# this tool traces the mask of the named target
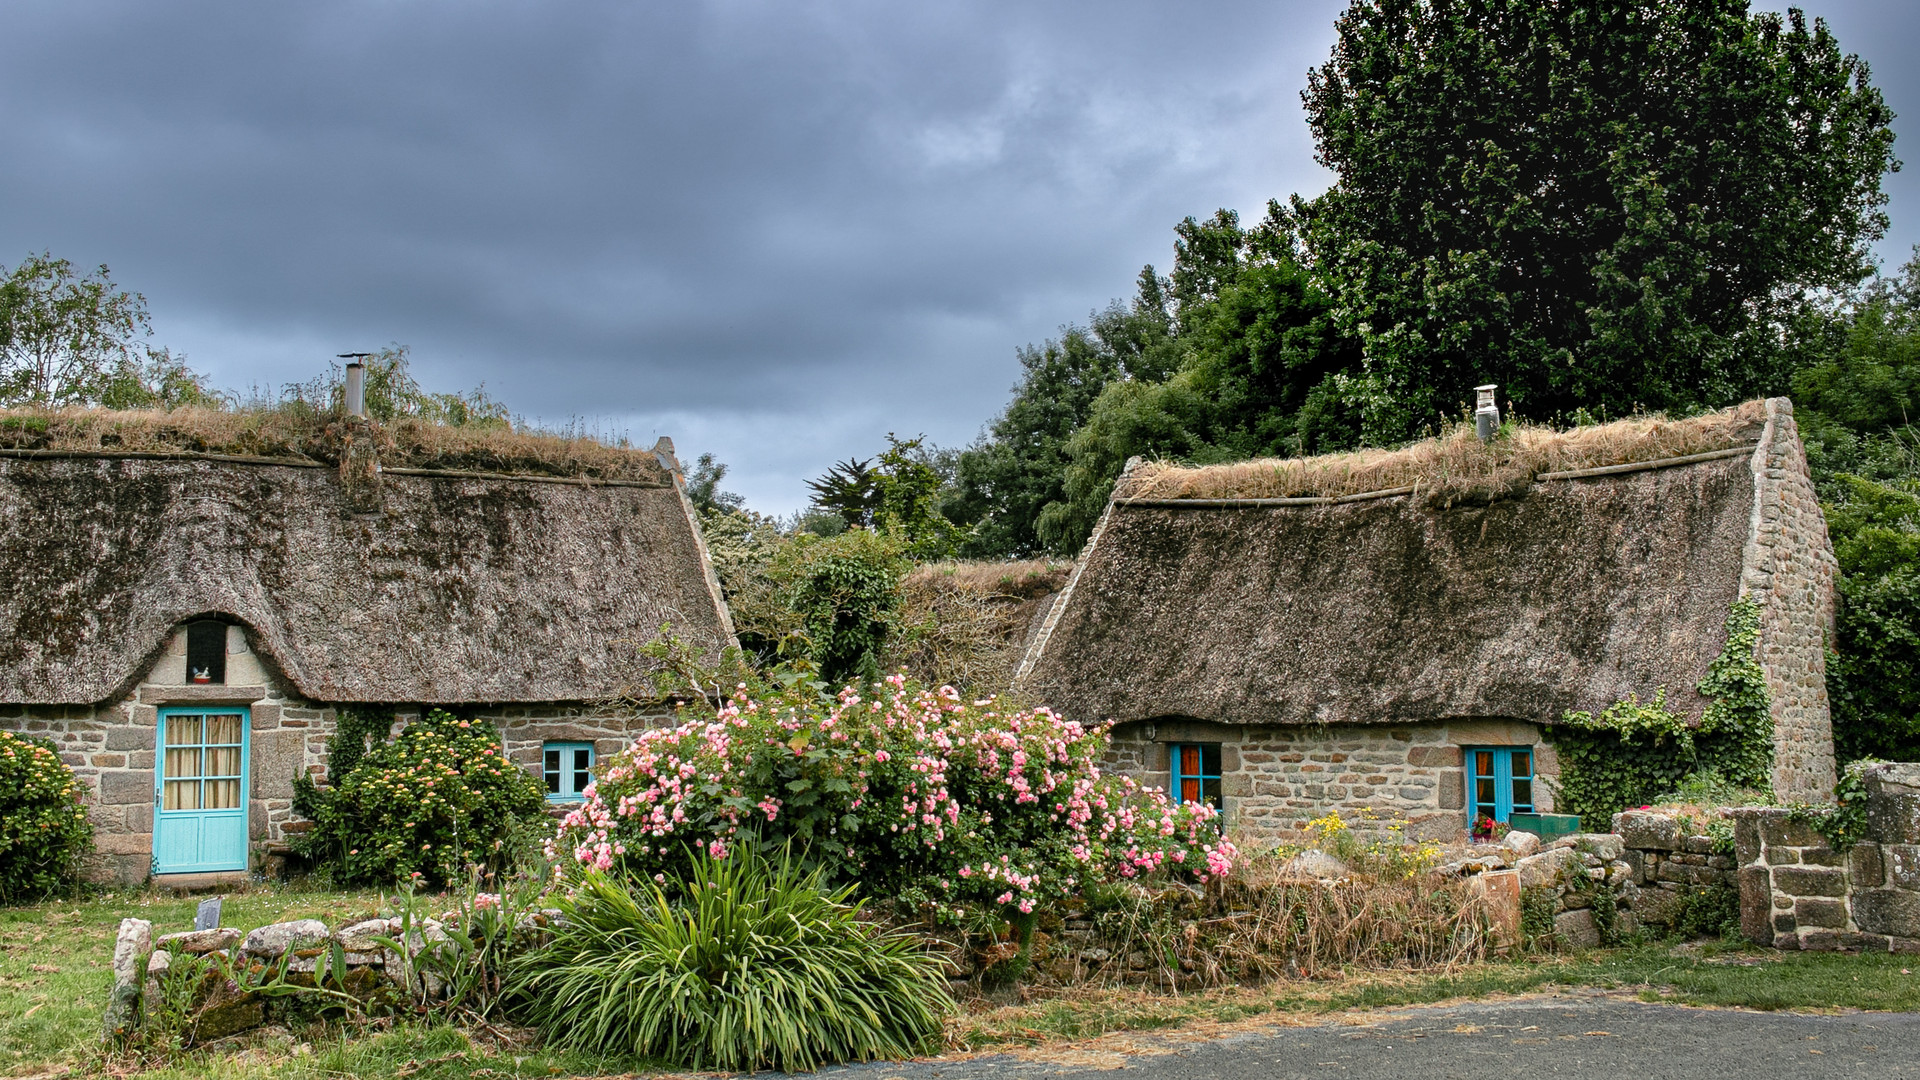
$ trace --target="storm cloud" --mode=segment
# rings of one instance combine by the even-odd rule
[[[786,512],[805,500],[800,481],[840,457],[872,454],[888,431],[965,443],[1002,405],[1018,370],[1013,351],[1127,292],[1141,264],[1169,262],[1173,223],[1226,205],[1256,217],[1267,198],[1324,188],[1297,97],[1307,69],[1327,55],[1340,1],[1170,3],[1096,3],[13,3],[0,48],[0,262],[44,248],[83,264],[110,263],[118,281],[149,296],[157,337],[226,386],[275,385],[312,376],[336,353],[404,342],[432,388],[486,387],[523,415],[716,452],[755,507]],[[1920,92],[1900,63],[1920,24],[1905,4],[1827,5],[1843,45],[1868,57],[1897,111]],[[1893,179],[1895,232],[1881,250],[1897,263],[1914,236],[1904,175]]]

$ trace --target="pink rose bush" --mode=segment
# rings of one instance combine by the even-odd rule
[[[686,880],[694,849],[722,858],[743,844],[791,848],[825,867],[831,879],[858,882],[869,896],[896,896],[915,888],[941,900],[974,901],[1023,912],[1073,893],[1086,881],[1169,875],[1202,882],[1231,872],[1236,851],[1221,835],[1211,807],[1174,805],[1165,794],[1098,769],[1108,736],[1042,709],[1003,712],[996,701],[963,702],[951,688],[920,691],[896,675],[864,695],[851,687],[828,701],[805,689],[776,690],[756,698],[743,687],[714,714],[644,734],[628,751],[607,763],[583,804],[566,816],[549,854],[577,871],[613,869],[645,878]]]

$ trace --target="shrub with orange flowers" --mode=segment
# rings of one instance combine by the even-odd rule
[[[862,690],[850,687],[828,698],[807,682],[755,691],[743,685],[723,706],[673,727],[646,733],[625,753],[607,763],[584,802],[567,816],[550,853],[562,868],[621,871],[663,883],[688,880],[695,851],[722,858],[742,845],[789,850],[822,868],[833,883],[857,883],[868,896],[898,896],[912,889],[939,899],[987,904],[1024,915],[1093,881],[1169,875],[1202,882],[1229,872],[1236,854],[1210,807],[1174,805],[1164,793],[1100,771],[1108,734],[1043,709],[1007,710],[996,700],[963,701],[952,688],[918,689],[897,675]]]
[[[499,732],[486,720],[462,719],[438,709],[406,725],[393,739],[375,744],[334,786],[304,800],[315,825],[295,842],[296,850],[329,867],[336,885],[402,883],[437,885],[465,879],[471,864],[498,870],[505,866],[516,827],[543,815],[546,803],[540,785],[528,772],[505,760]]]

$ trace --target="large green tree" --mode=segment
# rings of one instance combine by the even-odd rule
[[[1478,382],[1500,382],[1521,412],[1544,417],[1579,408],[1618,414],[1640,407],[1689,410],[1783,387],[1793,357],[1780,342],[1814,291],[1857,284],[1872,268],[1868,245],[1885,231],[1881,175],[1896,167],[1890,113],[1859,58],[1844,54],[1826,27],[1801,15],[1750,14],[1745,0],[1593,0],[1356,0],[1337,23],[1338,45],[1303,93],[1320,160],[1338,175],[1334,186],[1308,210],[1317,271],[1331,286],[1340,323],[1364,343],[1365,372],[1349,389],[1370,441],[1395,442],[1458,407]]]
[[[1067,326],[1058,339],[1018,350],[1023,374],[1004,413],[958,459],[956,482],[942,505],[946,516],[972,529],[965,553],[993,557],[1024,555],[1062,546],[1043,539],[1038,525],[1046,508],[1066,502],[1067,440],[1087,421],[1101,392],[1115,380],[1166,378],[1178,359],[1168,282],[1148,266],[1141,273],[1135,298],[1129,305],[1117,302],[1092,315],[1087,326]]]

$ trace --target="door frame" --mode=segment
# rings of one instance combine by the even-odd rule
[[[163,875],[242,871],[250,870],[251,820],[251,735],[252,709],[246,705],[215,703],[166,705],[157,707],[155,737],[153,827],[151,842],[152,873]],[[203,863],[190,866],[162,867],[160,861],[161,818],[164,802],[166,731],[168,717],[178,715],[235,714],[241,717],[239,819],[241,832],[240,857],[238,865],[224,863]],[[173,811],[169,813],[209,813],[202,811]],[[227,815],[231,810],[216,811]]]

